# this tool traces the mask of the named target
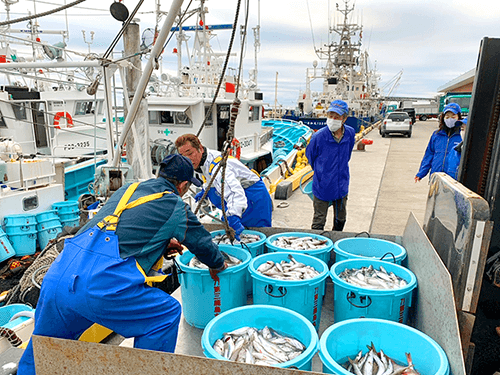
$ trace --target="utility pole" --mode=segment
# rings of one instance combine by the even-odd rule
[[[133,126],[132,133],[128,134],[125,141],[126,145],[127,160],[133,169],[135,177],[142,179],[148,179],[152,177],[152,166],[150,157],[148,115],[146,98],[142,97]],[[129,106],[135,95],[142,73],[140,54],[129,59],[135,68],[128,69],[126,76],[126,86],[129,97],[124,98],[127,102],[124,106],[125,115],[127,115]],[[130,56],[140,52],[140,27],[136,22],[132,21],[126,29],[123,36],[125,56]]]

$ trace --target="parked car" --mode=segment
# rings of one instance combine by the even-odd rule
[[[416,120],[416,112],[415,108],[404,108],[400,110],[407,113],[411,119],[412,124],[415,124]]]
[[[412,131],[412,122],[410,116],[405,112],[392,112],[387,114],[382,123],[379,129],[380,135],[384,138],[387,134],[394,133],[400,133],[411,137]]]

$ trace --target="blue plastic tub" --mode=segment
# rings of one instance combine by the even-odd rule
[[[301,342],[307,348],[304,352],[290,361],[273,365],[275,367],[286,368],[294,366],[303,371],[311,371],[312,365],[312,360],[318,349],[319,342],[317,333],[313,325],[301,315],[289,309],[277,306],[255,305],[241,307],[232,309],[221,314],[210,321],[203,332],[201,341],[204,354],[207,358],[223,360],[227,360],[216,352],[212,347],[216,340],[223,337],[223,333],[247,326],[261,329],[267,326],[272,328],[281,334],[293,337]]]
[[[13,234],[7,233],[8,238],[12,245],[14,249],[17,256],[32,255],[36,252],[37,234],[35,229],[35,231],[22,234]]]
[[[18,215],[9,215],[4,217],[4,223],[3,223],[5,227],[14,226],[28,226],[36,224],[36,220],[35,215],[31,215],[22,214]]]
[[[49,225],[48,222],[37,225],[38,230],[37,234],[38,242],[42,251],[46,247],[49,241],[56,238],[58,234],[62,231],[62,226],[59,220],[52,220]]]
[[[12,329],[18,325],[31,318],[30,317],[24,316],[17,317],[16,319],[12,319],[16,314],[24,311],[33,313],[36,311],[31,307],[24,304],[12,304],[6,306],[0,307],[0,326]]]
[[[37,224],[41,224],[41,223],[53,220],[55,220],[59,221],[59,218],[55,210],[49,210],[40,213],[36,215],[36,220]]]
[[[407,365],[405,353],[410,353],[416,370],[423,375],[446,375],[450,373],[448,360],[444,351],[431,337],[411,327],[398,323],[386,320],[366,318],[368,319],[352,319],[337,323],[328,328],[322,335],[320,341],[320,358],[323,364],[323,373],[342,375],[353,375],[340,365],[348,361],[347,357],[354,358],[361,349],[364,355],[367,351],[367,345],[374,344],[376,350],[382,350],[388,356],[401,365]]]
[[[5,232],[1,229],[0,230],[0,262],[1,262],[12,257],[16,255],[15,251]]]
[[[251,230],[244,230],[242,234],[247,234],[258,235],[260,238],[260,240],[255,242],[242,245],[240,243],[234,246],[242,247],[251,253],[252,257],[255,257],[264,253],[265,245],[266,235],[260,232]],[[212,238],[216,237],[216,236],[225,234],[225,230],[219,230],[210,232]]]
[[[245,305],[247,301],[246,284],[248,270],[247,269],[251,256],[249,252],[240,248],[228,245],[219,245],[220,250],[241,260],[241,264],[229,268],[218,274],[220,281],[219,283],[214,282],[210,276],[208,269],[200,269],[187,266],[194,255],[190,251],[185,251],[178,261],[181,271],[178,276],[181,287],[182,305],[184,317],[187,323],[198,328],[204,328],[213,317],[233,308]]]
[[[244,244],[238,244],[232,245],[249,251],[252,257],[253,258],[264,253],[265,245],[266,235],[260,232],[251,230],[244,230],[242,234],[247,234],[258,235],[260,238],[260,240],[252,243]],[[247,295],[252,295],[252,279],[249,273],[247,273],[247,280],[246,285]],[[225,230],[219,230],[210,232],[212,238],[215,238],[216,236],[225,234]]]
[[[318,276],[312,279],[292,281],[290,280],[281,280],[269,277],[257,271],[257,268],[268,261],[278,263],[284,260],[288,262],[290,261],[288,257],[289,253],[280,252],[278,253],[270,253],[258,256],[251,261],[248,268],[253,281],[253,303],[278,306],[288,308],[302,315],[312,323],[318,331],[320,323],[322,304],[325,289],[326,279],[329,273],[328,267],[326,263],[319,259],[309,255],[297,254],[292,254],[295,260],[304,264],[312,267],[320,273]]]
[[[52,204],[52,208],[56,211],[58,215],[63,214],[76,213],[80,212],[79,211],[78,201],[70,200],[66,201],[58,202]]]
[[[336,257],[336,262],[354,258],[374,258],[396,263],[401,265],[406,257],[406,249],[402,246],[396,243],[382,239],[370,238],[352,237],[354,238],[346,238],[336,241],[333,247]]]
[[[58,214],[58,218],[62,221],[60,222],[72,221],[76,219],[79,219],[79,214],[77,211],[76,213]]]
[[[350,259],[335,263],[331,268],[330,275],[334,284],[334,321],[339,322],[347,319],[360,318],[376,318],[385,319],[401,323],[406,323],[408,318],[408,311],[412,304],[413,292],[417,286],[417,280],[415,275],[409,270],[397,264],[371,259],[366,258],[362,259]],[[369,267],[371,264],[376,270],[383,266],[387,272],[391,272],[407,281],[407,285],[402,288],[386,290],[374,289],[361,287],[345,282],[337,276],[346,269]]]
[[[328,264],[330,257],[330,253],[333,247],[333,242],[327,237],[315,234],[299,232],[286,232],[269,236],[266,240],[266,246],[269,252],[285,252],[290,253],[310,255],[315,257],[319,259]],[[300,250],[287,249],[278,247],[272,244],[279,237],[311,237],[320,240],[327,240],[325,246],[318,249]]]

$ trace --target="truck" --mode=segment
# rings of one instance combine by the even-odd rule
[[[444,95],[440,97],[439,112],[442,112],[444,108],[447,104],[454,103],[459,104],[462,110],[461,113],[462,117],[467,117],[469,114],[469,109],[471,102],[471,92],[449,92]]]
[[[425,121],[430,118],[437,118],[440,112],[439,109],[439,103],[436,101],[417,101],[413,103],[413,107],[415,110],[416,117],[421,121]]]

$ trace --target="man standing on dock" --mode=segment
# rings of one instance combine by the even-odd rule
[[[334,223],[333,230],[342,231],[346,221],[347,212],[346,207],[350,175],[348,163],[351,157],[355,141],[355,129],[345,124],[349,110],[347,103],[341,100],[335,100],[330,105],[327,111],[327,125],[313,135],[309,144],[306,149],[306,155],[314,173],[312,188],[314,197],[313,201],[314,213],[311,229],[324,230],[329,206],[334,206]]]

